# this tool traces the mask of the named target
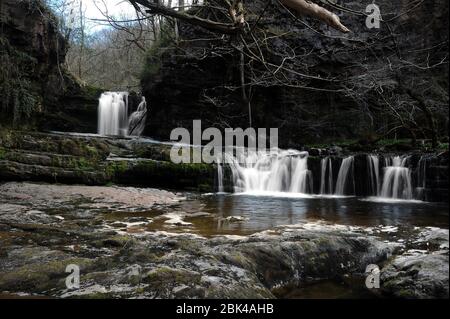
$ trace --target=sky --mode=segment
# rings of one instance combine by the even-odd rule
[[[96,19],[99,20],[106,19],[102,13],[107,11],[109,16],[112,16],[119,20],[122,17],[135,17],[135,12],[134,8],[128,1],[124,0],[72,0],[65,3],[69,3],[69,8],[74,8],[75,15],[78,15],[79,10],[78,10],[80,1],[82,1],[86,19],[86,23],[88,27],[88,32],[94,32],[109,25],[105,22],[99,21],[95,21]]]
[[[124,0],[82,0],[85,7],[86,17],[87,19],[105,19],[105,18],[101,11],[106,12],[105,4],[106,5],[108,14],[109,16],[113,16],[117,18],[124,17],[134,17],[135,13],[135,9],[128,1]],[[91,25],[90,32],[94,32],[104,27],[101,22],[93,21],[91,20],[90,25]]]
[[[124,0],[83,0],[83,3],[86,9],[86,14],[87,18],[100,19],[104,18],[100,10],[96,7],[95,2],[101,10],[105,9],[103,2],[107,5],[109,15],[119,16],[123,13],[127,15],[134,14],[134,9],[132,5],[128,1]]]

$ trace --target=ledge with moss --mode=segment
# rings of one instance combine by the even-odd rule
[[[144,154],[149,158],[139,158],[128,149],[133,141],[102,138],[98,138],[5,130],[1,130],[0,135],[0,181],[40,181],[52,183],[82,184],[91,185],[106,185],[111,183],[149,187],[160,187],[183,190],[212,192],[215,188],[216,170],[215,165],[199,164],[173,164],[163,154],[167,155],[167,145],[153,145],[144,149],[152,150]],[[112,152],[129,156],[125,158],[109,157]],[[136,149],[143,150],[143,146]]]

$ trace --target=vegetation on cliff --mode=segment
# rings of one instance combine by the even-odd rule
[[[180,21],[170,44],[164,43],[163,50],[152,49],[153,57],[148,58],[142,82],[144,93],[153,104],[146,134],[167,140],[172,128],[177,126],[190,127],[193,119],[202,119],[205,124],[223,129],[227,127],[279,127],[283,147],[299,148],[306,143],[331,143],[336,140],[359,139],[366,143],[375,143],[383,139],[410,139],[414,145],[420,140],[429,141],[435,148],[446,142],[448,121],[448,3],[437,0],[427,4],[414,5],[413,1],[398,2],[384,1],[376,4],[381,8],[383,18],[380,29],[369,29],[366,25],[365,3],[325,4],[328,9],[338,13],[343,24],[353,32],[344,36],[323,23],[299,17],[275,1],[255,1],[244,4],[245,25],[230,32],[220,31],[211,26],[199,25],[197,20],[206,19],[232,26],[233,22],[228,13],[228,4],[223,1],[213,1],[187,11],[174,13],[143,0],[135,2],[149,8],[149,13],[176,16]],[[429,28],[423,28],[421,21],[429,21]]]

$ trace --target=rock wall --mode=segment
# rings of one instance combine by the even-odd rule
[[[81,86],[73,76],[68,73],[64,66],[68,45],[63,36],[59,33],[57,19],[40,0],[27,0],[23,1],[9,0],[1,0],[0,5],[0,54],[1,58],[0,89],[2,97],[0,110],[2,114],[0,124],[7,126],[14,124],[14,126],[59,130],[68,130],[75,129],[80,132],[94,132],[96,127],[96,108],[99,91],[94,89]]]
[[[252,110],[252,126],[257,127],[278,127],[280,131],[280,147],[299,149],[304,143],[333,141],[343,139],[363,138],[382,133],[389,120],[384,109],[388,106],[380,98],[374,83],[388,95],[404,97],[400,83],[415,90],[421,90],[419,83],[434,83],[427,95],[428,106],[448,105],[448,67],[443,65],[427,70],[408,66],[409,61],[423,63],[427,57],[414,55],[415,50],[428,50],[438,44],[437,49],[430,52],[444,58],[448,49],[448,2],[439,0],[429,1],[409,12],[411,1],[376,1],[385,15],[393,18],[393,12],[403,12],[402,16],[382,25],[380,30],[368,30],[365,25],[365,17],[342,13],[340,20],[353,31],[348,38],[343,37],[317,21],[306,20],[316,30],[305,27],[274,2],[264,13],[261,24],[272,38],[260,46],[269,63],[280,64],[283,57],[293,55],[293,47],[297,58],[286,60],[286,66],[297,72],[337,79],[341,84],[306,79],[293,73],[289,75],[291,83],[300,87],[271,84],[254,84],[251,102]],[[239,54],[222,42],[203,40],[218,36],[190,26],[181,25],[181,40],[177,48],[161,40],[161,50],[151,50],[142,82],[144,93],[151,105],[150,116],[145,134],[165,140],[169,139],[171,129],[178,127],[192,128],[192,119],[202,119],[204,126],[244,128],[249,126],[248,105],[242,102],[240,84]],[[248,23],[252,25],[266,6],[259,0],[246,3]],[[440,135],[447,136],[448,106],[446,112],[435,114]],[[344,6],[363,12],[367,4],[354,1],[346,1]],[[354,95],[346,93],[345,87],[359,87]],[[423,114],[416,114],[419,122],[426,123]],[[321,90],[307,90],[301,86],[312,86]],[[257,73],[262,66],[253,65]],[[395,69],[389,69],[389,63],[393,64]],[[325,33],[326,37],[319,34],[315,30]],[[407,132],[399,132],[407,136]],[[276,36],[285,33],[283,37]]]

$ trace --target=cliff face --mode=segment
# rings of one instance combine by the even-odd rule
[[[368,29],[365,23],[366,17],[345,13],[340,14],[342,22],[353,31],[348,37],[337,33],[320,22],[307,20],[313,29],[307,27],[274,2],[267,8],[260,21],[260,25],[267,33],[259,48],[251,47],[255,52],[260,49],[269,63],[294,70],[278,80],[257,78],[247,68],[245,77],[251,88],[252,127],[279,127],[281,147],[300,147],[305,143],[373,136],[394,137],[388,134],[394,120],[389,105],[419,103],[408,93],[411,89],[420,95],[419,99],[432,110],[438,135],[447,136],[448,110],[448,64],[438,64],[448,54],[448,2],[440,0],[429,1],[416,7],[411,1],[386,1],[377,1],[386,22],[381,24],[381,29]],[[187,25],[181,25],[179,46],[155,51],[149,57],[142,83],[144,93],[152,107],[145,134],[167,140],[172,129],[178,127],[192,128],[192,119],[202,119],[204,126],[227,127],[249,127],[248,105],[241,99],[240,56],[231,46],[223,48],[223,42],[215,40],[205,41],[218,36]],[[246,3],[248,21],[251,26],[264,10],[266,2],[258,0]],[[362,12],[370,2],[345,1],[345,7]],[[427,122],[426,112],[414,110],[415,122],[425,126]],[[252,62],[253,69],[257,75],[264,71],[264,66]],[[409,135],[408,127],[397,130],[397,137]],[[307,74],[334,80],[308,79],[300,74]]]
[[[91,113],[95,110],[95,97],[96,93],[81,87],[77,82],[65,69],[63,65],[68,47],[67,42],[58,31],[57,20],[45,5],[39,0],[27,0],[23,1],[9,0],[0,0],[0,54],[1,58],[0,89],[2,97],[1,107],[2,115],[1,121],[3,125],[28,126],[33,128],[54,129],[65,129],[76,128],[80,131],[92,130],[92,124],[83,123],[84,112]],[[77,112],[77,118],[72,117]],[[93,118],[95,124],[95,112]]]

